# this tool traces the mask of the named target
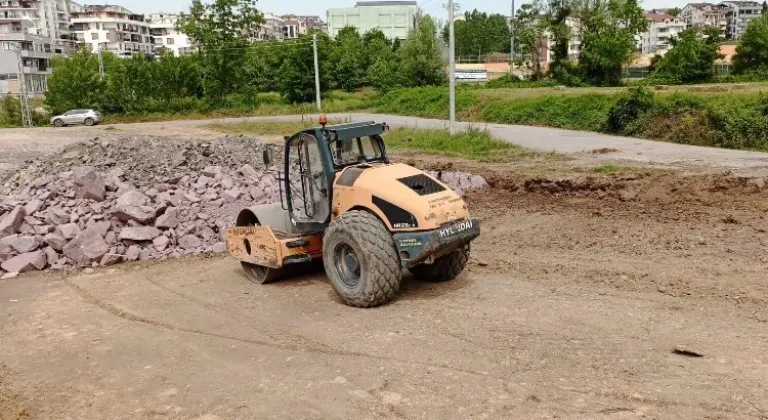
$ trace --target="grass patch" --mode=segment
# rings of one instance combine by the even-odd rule
[[[593,172],[599,173],[608,174],[616,173],[625,171],[625,168],[620,167],[616,165],[610,164],[604,164],[593,168]]]
[[[521,147],[493,138],[488,131],[477,129],[471,129],[451,136],[447,130],[408,128],[396,128],[384,134],[385,143],[388,149],[395,150],[408,150],[443,156],[463,158],[483,162],[506,162],[530,158],[562,158],[562,155],[551,153],[542,153]],[[269,135],[289,135],[304,129],[318,126],[317,122],[311,119],[299,121],[263,122],[248,122],[228,124],[212,124],[207,127],[220,132],[266,136]],[[348,122],[337,120],[328,122],[334,124]]]
[[[562,156],[552,153],[541,153],[496,139],[487,131],[476,129],[470,129],[450,136],[447,130],[406,128],[397,128],[385,134],[385,142],[388,148],[396,150],[413,150],[437,155],[462,158],[483,162],[505,162],[533,158],[556,158]]]

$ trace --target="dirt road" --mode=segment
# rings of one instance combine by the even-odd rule
[[[663,171],[611,174],[548,172],[518,165],[482,165],[410,155],[412,164],[432,168],[446,165],[487,175],[493,190],[469,197],[471,209],[483,222],[483,233],[473,246],[470,269],[453,283],[431,284],[406,279],[395,302],[378,309],[360,310],[342,305],[321,273],[259,287],[247,282],[237,263],[227,258],[183,259],[150,265],[134,264],[69,275],[45,273],[0,282],[0,419],[479,419],[542,418],[597,419],[768,419],[768,285],[768,189],[755,180],[714,173],[693,175]],[[678,347],[703,357],[672,352]]]

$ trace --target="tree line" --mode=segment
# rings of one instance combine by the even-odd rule
[[[532,80],[548,78],[566,85],[616,86],[621,84],[623,70],[637,55],[636,38],[647,30],[649,24],[637,0],[535,0],[522,6],[514,22],[512,31],[519,43],[519,64],[530,66]],[[655,56],[651,63],[651,82],[675,84],[712,82],[717,76],[714,66],[715,61],[724,57],[718,50],[724,39],[717,28],[696,29],[691,27],[669,40],[672,47],[666,54]],[[733,60],[735,77],[747,80],[767,80],[768,75],[768,7],[764,4],[764,13],[758,18],[751,20],[737,47]],[[548,71],[543,71],[540,64],[547,46],[550,50],[551,58]],[[569,55],[569,45],[577,39],[581,44],[576,58]],[[668,14],[679,14],[679,9],[669,9]]]
[[[312,38],[317,37],[321,95],[336,88],[352,92],[368,84],[383,92],[398,87],[428,86],[445,84],[446,78],[436,26],[429,16],[424,16],[405,41],[391,41],[378,29],[361,34],[353,27],[344,28],[334,39],[321,32],[310,33],[289,41],[251,41],[249,35],[257,31],[264,19],[251,0],[218,0],[208,3],[194,0],[187,14],[179,21],[178,28],[198,44],[196,53],[179,57],[167,52],[157,58],[138,55],[123,59],[109,53],[102,53],[103,75],[99,71],[99,57],[83,47],[70,58],[58,58],[53,62],[54,71],[49,80],[45,103],[54,113],[74,108],[95,107],[110,113],[176,112],[192,110],[256,106],[261,92],[277,92],[289,103],[312,102],[315,96],[314,60]]]

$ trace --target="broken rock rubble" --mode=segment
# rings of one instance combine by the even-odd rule
[[[106,173],[90,166],[80,166],[56,175],[44,175],[34,180],[17,195],[6,197],[0,204],[0,266],[4,272],[13,273],[46,269],[65,269],[77,267],[106,266],[126,261],[175,258],[184,255],[226,252],[223,229],[232,225],[238,212],[247,206],[279,202],[279,190],[275,176],[245,163],[235,169],[208,165],[198,172],[156,177],[155,182],[140,186],[132,184],[121,169],[113,169]],[[461,194],[487,186],[483,178],[468,173],[431,173]]]

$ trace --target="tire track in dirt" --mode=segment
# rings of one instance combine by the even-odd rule
[[[209,303],[197,298],[188,295],[161,284],[144,276],[143,279],[158,288],[202,307],[215,313],[241,322],[244,322],[252,328],[258,323],[258,319],[251,317],[245,316],[241,313],[235,313],[221,309]],[[290,342],[295,347],[300,349],[306,348],[325,353],[330,354],[336,350],[325,344],[310,339],[302,335],[282,332],[277,332],[273,330],[266,330],[263,328],[259,328],[259,332],[276,342]]]
[[[427,363],[419,361],[401,359],[389,356],[375,355],[360,352],[339,350],[338,349],[304,348],[294,343],[269,342],[264,340],[250,339],[206,331],[199,329],[179,326],[168,322],[160,321],[125,310],[92,294],[84,288],[76,284],[67,278],[63,282],[85,301],[115,316],[135,323],[149,325],[176,332],[180,332],[240,342],[244,344],[255,345],[277,349],[320,354],[330,356],[341,356],[367,358],[377,360],[384,360],[398,363],[416,365],[429,368],[440,369],[482,377],[491,377],[501,380],[508,380],[503,376],[498,376],[488,372],[482,372],[440,363]]]

